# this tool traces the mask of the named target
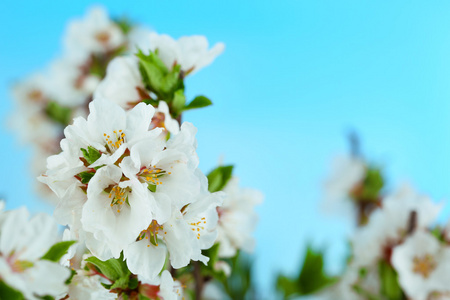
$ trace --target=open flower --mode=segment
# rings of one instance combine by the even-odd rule
[[[418,300],[426,300],[428,296],[434,292],[442,292],[446,293],[450,292],[450,288],[448,284],[450,271],[450,247],[440,244],[438,240],[430,233],[423,231],[417,231],[402,244],[394,248],[392,259],[392,263],[399,275],[399,282],[406,293],[411,299]]]
[[[209,44],[207,40],[204,36],[186,36],[176,40],[165,34],[160,35],[152,31],[149,35],[149,40],[150,50],[154,52],[157,51],[159,57],[168,68],[171,70],[175,63],[181,65],[181,70],[187,74],[191,74],[196,72],[213,62],[216,57],[222,53],[225,47],[223,43],[218,43],[208,50]]]
[[[67,288],[65,282],[70,275],[70,271],[66,268],[57,263],[40,259],[58,239],[57,225],[50,216],[43,214],[38,214],[29,219],[29,213],[24,207],[16,210],[0,213],[0,279],[13,288],[21,292],[26,299],[40,299],[39,296],[56,296],[66,292]]]
[[[183,288],[180,282],[173,279],[168,270],[164,270],[161,275],[152,280],[148,280],[144,278],[138,277],[142,284],[140,288],[140,292],[146,297],[153,300],[180,300],[185,299],[183,296]]]
[[[104,98],[114,102],[124,108],[129,108],[134,106],[142,100],[141,95],[139,91],[145,91],[145,87],[139,69],[137,57],[129,55],[131,56],[123,56],[114,58],[108,65],[106,75],[99,85],[94,94],[94,98]]]
[[[168,252],[171,265],[175,268],[180,268],[188,265],[191,260],[200,261],[206,264],[209,258],[201,254],[201,250],[210,248],[214,243],[217,236],[217,225],[218,217],[216,207],[220,205],[222,200],[222,193],[209,193],[204,185],[206,178],[204,179],[202,191],[197,195],[196,201],[185,206],[180,210],[173,207],[171,218],[166,222],[161,224],[153,220],[145,230],[137,237],[137,241],[133,243],[124,251],[124,255],[127,260],[127,264],[131,271],[149,280],[153,280],[163,267]]]
[[[231,257],[235,255],[237,250],[241,249],[248,252],[252,252],[255,244],[252,234],[256,225],[258,217],[254,209],[255,205],[260,204],[263,199],[262,194],[258,191],[250,189],[244,189],[239,187],[238,178],[234,177],[227,184],[223,190],[226,195],[223,201],[223,205],[218,208],[219,218],[218,230],[219,234],[217,240],[220,244],[219,253],[219,257]]]
[[[146,90],[139,68],[138,59],[134,56],[122,56],[112,60],[108,66],[106,76],[95,91],[94,98],[104,98],[116,103],[125,109],[132,108],[143,100],[151,98]],[[159,127],[172,134],[177,134],[180,129],[179,121],[174,120],[171,115],[167,103],[162,100],[159,102],[152,120],[151,127],[155,128]]]
[[[129,244],[135,241],[135,237],[150,223],[153,218],[151,206],[150,204],[151,200],[147,198],[146,188],[135,178],[130,178],[124,181],[121,181],[123,175],[121,169],[113,164],[99,169],[90,181],[87,190],[87,200],[83,207],[81,222],[84,230],[93,234],[95,238],[107,245],[111,252],[112,256],[119,257],[122,250]],[[99,249],[91,245],[90,249],[94,255],[102,259],[109,259],[109,250],[105,255],[104,247]]]
[[[350,218],[353,218],[355,214],[355,206],[352,200],[352,190],[357,187],[357,185],[363,181],[366,173],[366,166],[363,160],[357,157],[343,156],[338,156],[334,161],[332,173],[330,177],[325,183],[324,190],[325,191],[323,205],[325,210],[331,212],[336,212],[341,213]]]
[[[119,26],[112,21],[108,16],[106,11],[100,7],[95,7],[90,9],[84,19],[73,20],[68,25],[65,41],[65,45],[68,53],[72,57],[77,61],[85,61],[93,53],[103,53],[114,50],[122,45],[126,42],[125,37]]]
[[[419,194],[410,187],[406,185],[400,188],[396,193],[387,197],[383,202],[383,206],[372,214],[368,224],[357,231],[352,240],[354,250],[355,260],[358,264],[369,265],[384,257],[389,261],[392,248],[400,243],[410,234],[415,230],[424,229],[428,228],[436,218],[441,209],[441,205],[433,203],[429,197]]]

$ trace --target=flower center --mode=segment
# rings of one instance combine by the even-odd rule
[[[14,254],[14,250],[10,255],[6,257],[6,261],[7,263],[10,267],[13,272],[17,273],[21,273],[30,268],[33,267],[33,263],[29,261],[16,259],[14,258],[18,257]],[[0,254],[1,256],[1,252]]]
[[[118,131],[114,130],[113,132],[113,136],[111,139],[111,136],[104,133],[104,137],[106,142],[106,148],[107,148],[109,152],[113,153],[122,145],[126,142],[125,135],[125,133],[120,130]]]
[[[43,93],[39,90],[37,89],[31,90],[28,94],[29,99],[33,101],[37,102],[41,101],[43,97]]]
[[[162,177],[166,176],[171,174],[171,172],[168,172],[162,169],[155,166],[149,166],[151,167],[141,169],[140,173],[138,173],[138,176],[146,182],[148,183],[149,187],[150,191],[151,190],[157,186],[162,184],[164,183],[160,181]],[[151,188],[150,185],[154,185]]]
[[[137,240],[147,239],[152,244],[155,246],[158,246],[158,235],[159,231],[163,231],[165,233],[163,234],[167,234],[168,233],[162,230],[164,230],[163,226],[159,224],[158,224],[156,220],[153,220],[148,227],[148,228],[142,231],[141,232]],[[146,246],[149,248],[150,244]]]
[[[107,196],[111,199],[111,203],[110,205],[111,207],[116,206],[117,208],[117,212],[120,213],[120,210],[125,203],[129,205],[128,199],[128,195],[131,191],[130,187],[122,188],[117,185],[113,186],[109,192],[109,196]]]
[[[437,265],[434,259],[431,255],[427,254],[427,255],[420,257],[415,257],[413,260],[413,272],[421,275],[425,278],[428,278],[431,272],[436,269]]]
[[[151,127],[154,128],[162,128],[165,130],[167,130],[165,126],[165,117],[164,113],[160,112],[156,112],[153,117],[151,121]]]
[[[192,222],[188,224],[191,226],[191,230],[195,232],[197,235],[197,239],[200,239],[201,234],[204,229],[205,231],[205,229],[202,225],[202,224],[206,224],[206,218],[204,217],[202,217],[200,221],[196,222]]]
[[[108,42],[110,39],[110,34],[108,32],[104,31],[100,32],[95,35],[96,40],[103,44],[109,43]]]

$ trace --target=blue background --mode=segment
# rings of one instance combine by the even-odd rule
[[[327,249],[327,260],[331,271],[338,271],[347,252],[345,238],[351,233],[353,222],[324,215],[320,208],[321,186],[328,173],[333,155],[347,152],[346,132],[354,127],[363,139],[363,150],[371,160],[383,164],[391,186],[407,180],[436,200],[449,199],[450,109],[450,2],[446,1],[254,1],[147,1],[118,1],[103,3],[114,16],[128,15],[131,19],[173,36],[204,34],[212,43],[224,41],[227,49],[211,66],[188,78],[186,83],[188,97],[203,93],[213,100],[215,106],[185,114],[185,120],[191,121],[198,127],[199,153],[202,169],[206,172],[215,166],[222,155],[224,162],[234,164],[242,185],[262,190],[266,196],[264,204],[259,207],[260,221],[255,235],[258,246],[255,253],[257,281],[262,295],[270,292],[276,272],[295,272],[307,242]],[[2,1],[0,5],[0,114],[3,125],[12,107],[8,88],[14,81],[43,68],[62,52],[61,41],[67,19],[83,16],[91,1],[41,1]],[[8,200],[8,209],[27,204],[33,211],[51,211],[51,207],[38,201],[31,188],[34,179],[27,175],[30,151],[18,147],[13,135],[3,126],[0,130],[0,195]],[[446,208],[440,220],[445,220],[449,212]]]

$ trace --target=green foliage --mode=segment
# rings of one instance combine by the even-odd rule
[[[217,243],[210,248],[202,251],[202,254],[210,258],[210,259],[207,265],[201,265],[202,269],[202,275],[208,277],[212,277],[222,282],[226,280],[226,276],[223,271],[219,270],[219,271],[214,268],[215,264],[217,263],[219,259],[218,254],[220,245],[221,244]]]
[[[224,284],[225,291],[231,299],[254,299],[256,298],[254,286],[252,280],[252,262],[249,257],[245,255],[241,252],[238,252],[234,258],[225,261],[229,263],[232,271],[229,277],[226,277]]]
[[[186,105],[186,98],[184,92],[184,76],[182,71],[181,73],[181,66],[176,64],[169,70],[159,57],[157,51],[153,52],[150,51],[148,55],[143,53],[141,50],[136,55],[139,59],[139,67],[146,89],[156,95],[156,99],[153,95],[154,100],[149,94],[148,99],[141,100],[145,103],[157,107],[160,100],[166,101],[169,107],[172,117],[176,118],[180,116],[183,111],[209,106],[213,103],[206,96],[198,96]]]
[[[67,126],[70,123],[71,119],[71,115],[72,113],[70,108],[64,107],[54,101],[51,101],[47,103],[47,108],[46,106],[45,112],[49,118],[63,126]]]
[[[63,241],[53,245],[41,259],[46,260],[48,260],[54,262],[58,262],[62,257],[64,255],[68,252],[69,248],[77,241]]]
[[[361,193],[361,198],[367,200],[365,199],[372,200],[377,200],[381,189],[383,188],[384,184],[384,182],[382,174],[380,169],[372,167],[367,169],[366,177],[365,177],[363,185],[363,189]]]
[[[401,288],[398,281],[398,276],[396,272],[393,267],[384,261],[380,261],[378,265],[379,276],[381,284],[380,291],[382,295],[391,300],[401,300],[405,299]]]
[[[184,96],[184,91],[180,89],[181,90],[177,90],[174,94],[174,97],[172,103],[172,110],[178,112],[182,112],[185,105],[186,99],[185,94]]]
[[[232,164],[228,166],[220,166],[215,169],[212,171],[207,175],[208,181],[208,188],[210,192],[214,192],[222,190],[230,179],[231,179],[233,168]]]
[[[212,101],[208,98],[204,96],[197,96],[187,105],[183,108],[184,111],[192,109],[201,108],[206,107],[212,105]]]
[[[21,300],[25,299],[21,292],[7,285],[4,281],[0,280],[0,299],[17,300]]]
[[[95,174],[95,172],[89,172],[85,171],[87,172],[82,172],[77,175],[81,178],[81,183],[86,184],[88,183]]]
[[[176,65],[170,70],[167,68],[158,56],[156,52],[151,52],[147,55],[140,51],[136,55],[139,59],[140,71],[147,88],[158,96],[158,100],[164,100],[171,104],[174,98],[175,91],[180,90],[184,90],[183,80],[180,75],[180,66]]]
[[[81,148],[81,150],[83,154],[84,157],[89,164],[93,164],[96,161],[101,157],[101,153],[98,150],[91,146],[88,146],[88,149]]]
[[[121,17],[123,18],[114,19],[114,21],[119,28],[120,28],[123,33],[123,34],[127,35],[131,30],[133,27],[133,25],[131,21],[126,17]]]
[[[123,254],[117,259],[113,258],[106,261],[102,261],[99,259],[93,256],[86,259],[85,261],[93,265],[98,271],[100,273],[107,277],[113,284],[104,284],[105,288],[110,289],[126,289],[129,283],[131,272],[129,271],[125,261],[123,259]]]
[[[310,295],[335,282],[336,278],[331,277],[326,274],[324,270],[323,253],[314,250],[308,246],[303,263],[303,264],[298,276],[291,278],[280,274],[277,279],[277,289],[282,292],[285,299],[286,299],[292,296],[306,295]]]
[[[152,192],[156,192],[157,186],[155,184],[151,184],[149,183],[147,187],[149,191],[150,190]]]

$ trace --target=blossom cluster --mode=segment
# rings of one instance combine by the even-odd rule
[[[23,209],[2,213],[0,217],[0,257],[6,261],[0,269],[0,284],[19,298],[36,299],[40,297],[55,299],[183,299],[189,295],[185,290],[195,290],[195,298],[207,296],[209,288],[202,288],[212,277],[223,283],[233,274],[231,259],[237,258],[241,250],[251,252],[255,246],[251,235],[258,218],[253,208],[263,200],[259,191],[239,188],[237,177],[232,176],[232,166],[219,166],[207,176],[200,170],[197,152],[196,126],[181,119],[184,111],[210,106],[212,102],[203,95],[186,102],[184,79],[212,62],[225,48],[221,42],[210,48],[204,36],[183,37],[177,40],[122,21],[112,21],[102,8],[93,8],[84,19],[71,21],[65,36],[65,52],[62,58],[53,63],[49,71],[32,77],[14,88],[17,110],[13,120],[23,140],[35,147],[37,153],[48,158],[43,168],[43,157],[36,157],[39,180],[55,194],[54,217],[57,223],[66,227],[62,239],[56,235],[56,224],[49,216],[30,219],[31,224],[13,230],[7,216],[25,213]],[[3,246],[2,241],[16,235],[30,238],[27,244],[21,241]],[[52,265],[44,260],[51,254]],[[49,284],[40,284],[47,279]]]
[[[322,267],[305,276],[316,276],[316,281],[312,289],[305,291],[297,287],[290,289],[291,279],[284,277],[279,277],[278,286],[286,296],[290,293],[313,294],[319,299],[338,299],[361,300],[366,299],[415,300],[450,299],[450,287],[448,283],[448,274],[450,274],[450,220],[446,226],[438,225],[438,218],[443,205],[432,201],[429,197],[417,192],[409,185],[403,185],[393,192],[386,191],[384,178],[382,169],[376,165],[368,163],[362,156],[337,156],[331,177],[327,180],[324,189],[324,203],[327,210],[338,212],[350,219],[356,219],[358,225],[350,239],[351,251],[344,272],[335,278],[325,274]],[[322,259],[320,252],[305,258],[303,269],[315,258]]]

